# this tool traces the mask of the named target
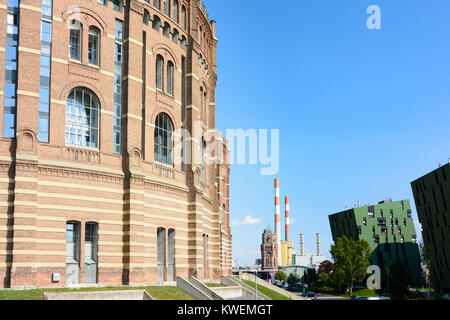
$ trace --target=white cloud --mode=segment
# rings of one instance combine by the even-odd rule
[[[240,226],[241,225],[255,225],[260,223],[262,219],[258,218],[254,218],[250,215],[247,215],[242,221],[234,220],[231,222],[231,226],[236,227]]]
[[[253,225],[257,224],[261,222],[261,219],[259,218],[254,218],[249,215],[247,216],[246,216],[244,220],[241,223],[241,224],[246,225]]]

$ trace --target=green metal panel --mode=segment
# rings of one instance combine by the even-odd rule
[[[437,291],[450,292],[450,233],[449,235],[450,227],[450,181],[450,163],[443,166],[416,180],[411,183],[419,219],[422,225],[422,235],[427,254],[429,256],[431,267],[431,275],[434,287]]]
[[[365,239],[369,244],[372,252],[370,257],[371,263],[382,267],[385,263],[389,268],[395,263],[399,261],[403,264],[408,271],[412,283],[416,285],[422,285],[424,280],[422,276],[422,270],[420,264],[420,255],[418,246],[416,242],[417,238],[413,220],[411,216],[411,209],[409,200],[401,200],[403,201],[391,202],[387,201],[375,205],[349,209],[329,216],[329,220],[334,241],[343,236],[356,240]]]

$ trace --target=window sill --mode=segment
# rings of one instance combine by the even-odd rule
[[[156,161],[154,161],[155,164],[163,167],[167,169],[169,169],[174,170],[174,169],[173,165],[170,165]]]

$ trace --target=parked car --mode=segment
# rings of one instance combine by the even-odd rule
[[[367,300],[391,300],[391,298],[389,297],[379,296],[375,296],[373,297],[368,297]]]
[[[289,286],[285,289],[288,291],[293,292],[298,291],[298,288],[295,286]]]
[[[310,291],[302,293],[302,296],[305,297],[313,298],[317,298],[317,294],[315,292]]]
[[[357,296],[352,300],[368,300],[368,298],[366,297]]]

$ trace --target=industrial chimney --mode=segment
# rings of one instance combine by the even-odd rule
[[[316,240],[317,246],[317,256],[320,256],[321,254],[321,250],[320,246],[321,248],[320,237],[320,233],[317,233],[316,236],[317,242]]]
[[[285,241],[290,242],[290,225],[289,212],[290,208],[289,203],[289,197],[286,196],[285,199]]]
[[[281,240],[280,219],[280,211],[279,190],[279,180],[275,178],[275,229],[277,240],[277,254],[278,266],[281,266]]]
[[[304,234],[300,234],[300,256],[303,256],[304,254]]]

